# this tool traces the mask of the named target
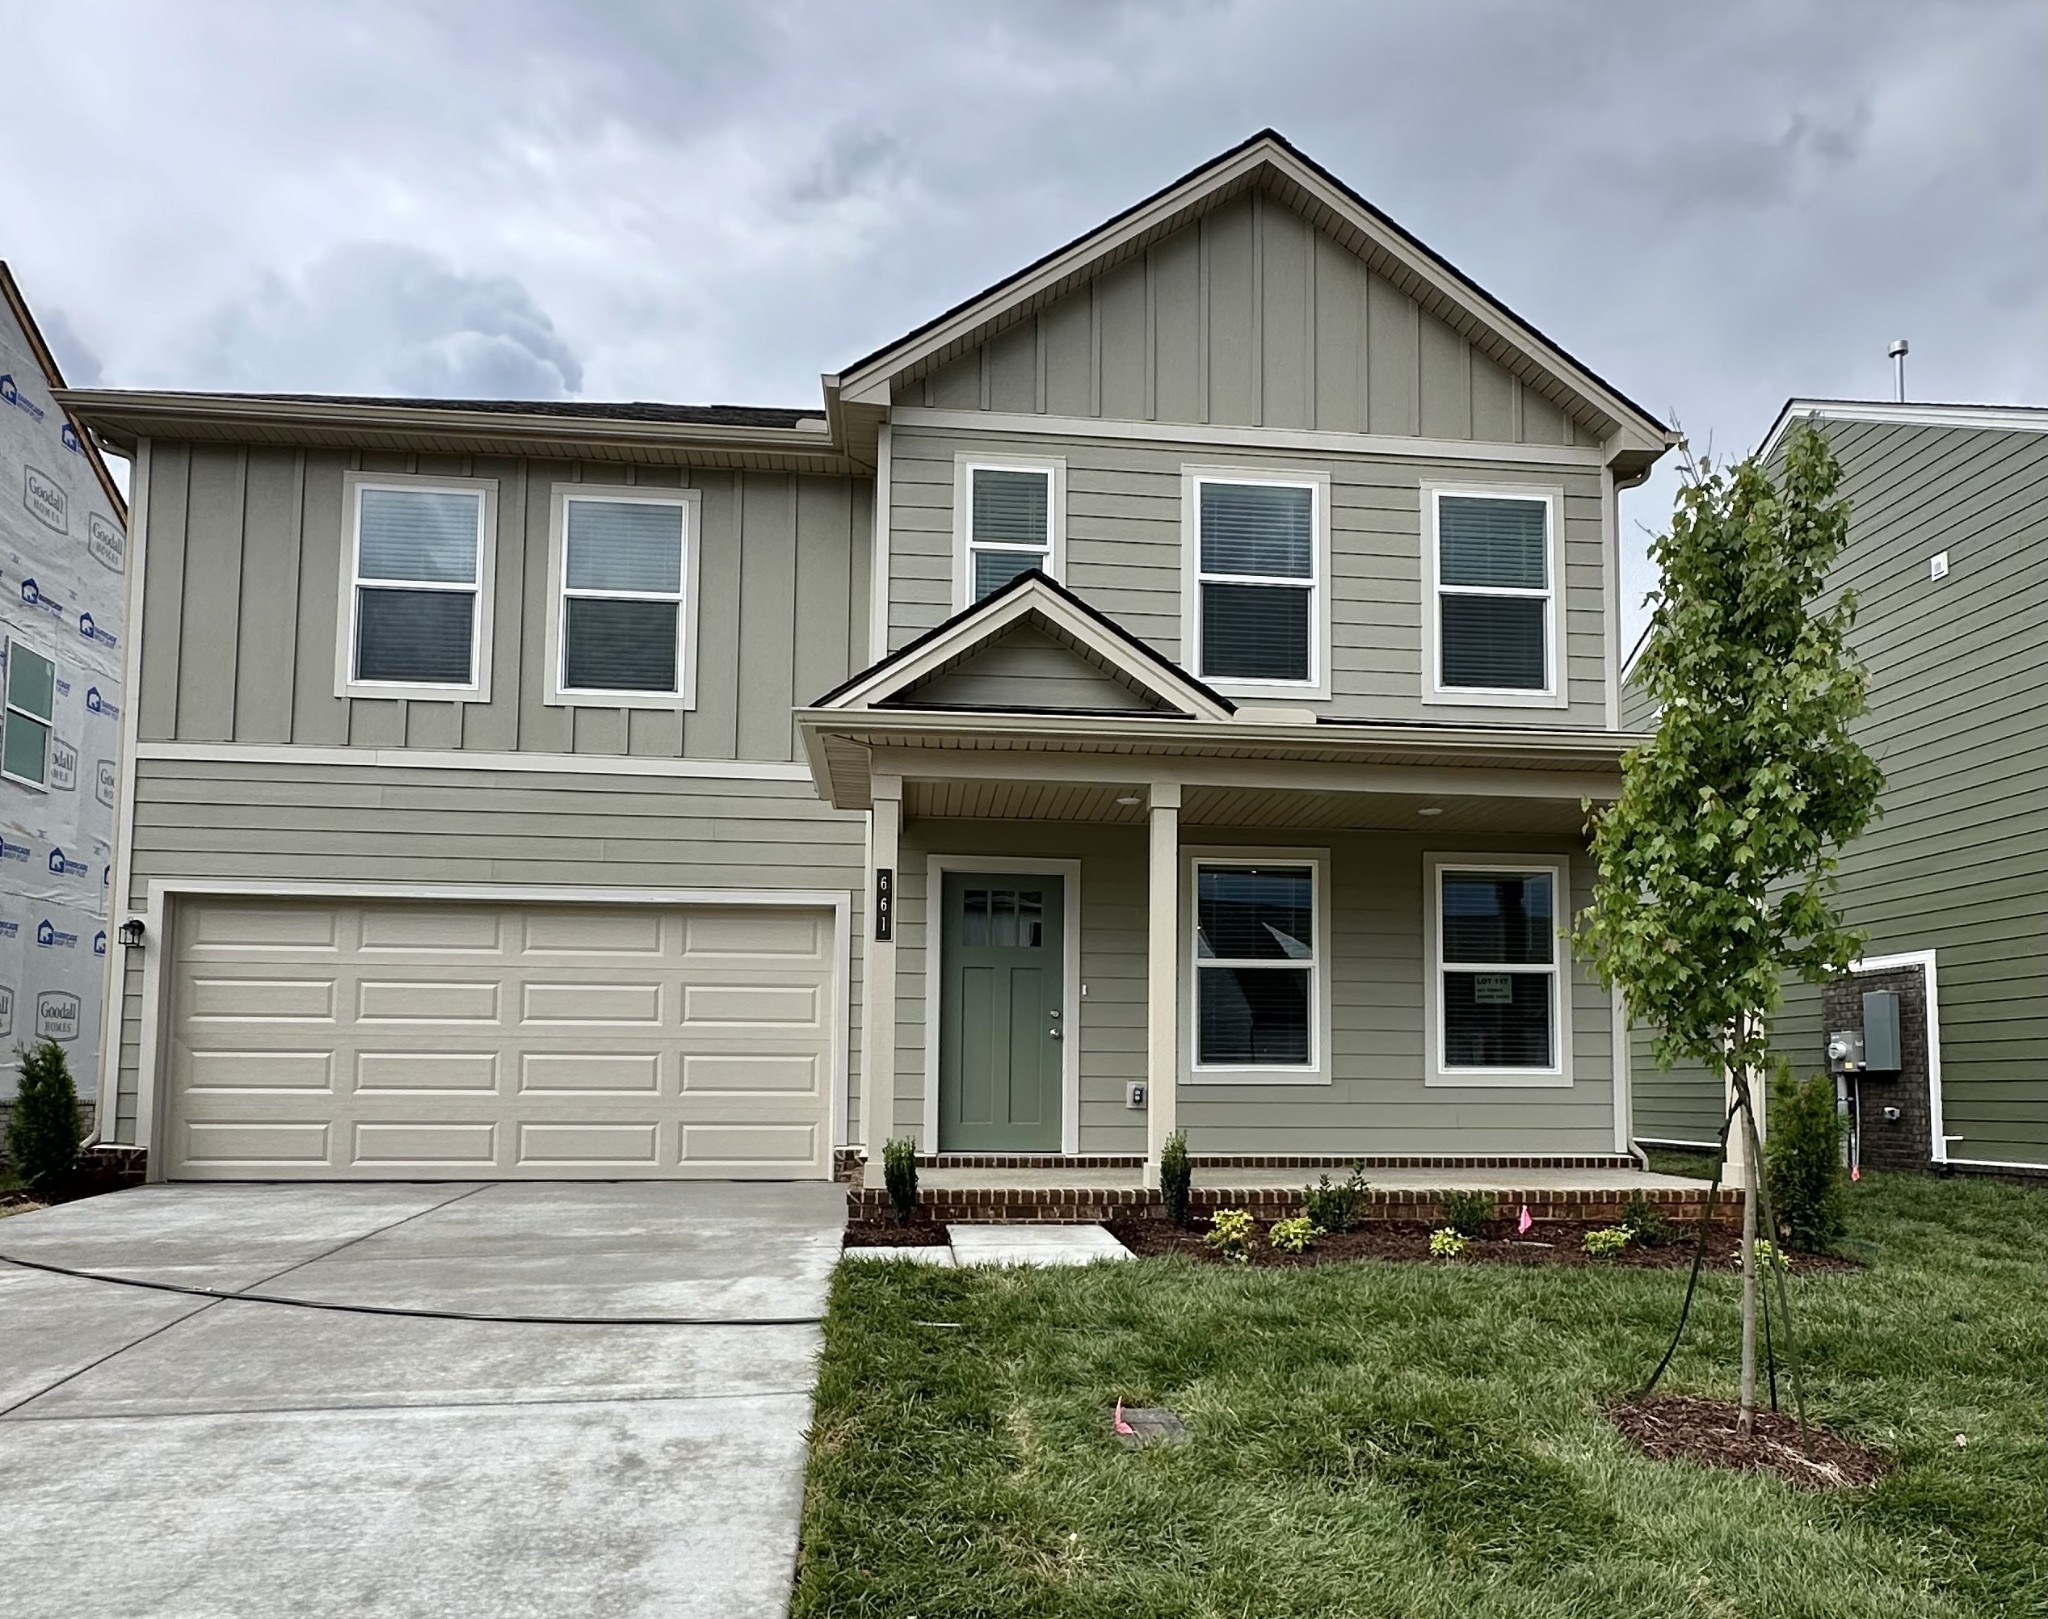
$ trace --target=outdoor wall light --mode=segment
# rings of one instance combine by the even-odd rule
[[[119,942],[123,947],[131,949],[141,948],[144,942],[146,929],[144,921],[139,918],[130,918],[119,926],[117,937]]]

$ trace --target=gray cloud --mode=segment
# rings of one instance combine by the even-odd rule
[[[801,204],[833,204],[887,179],[900,165],[903,154],[900,142],[888,130],[861,122],[848,122],[831,130],[814,167],[797,182],[790,195]]]
[[[580,391],[583,365],[524,287],[511,276],[462,273],[430,253],[395,244],[364,242],[336,246],[295,276],[266,275],[252,291],[232,297],[202,322],[191,347],[191,366],[231,387],[488,398],[551,398]]]
[[[51,306],[35,310],[36,323],[67,383],[74,387],[87,388],[97,386],[104,376],[104,368],[98,355],[79,335],[68,314],[63,308]]]

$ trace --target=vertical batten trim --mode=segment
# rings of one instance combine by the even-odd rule
[[[1196,351],[1198,408],[1199,419],[1202,424],[1210,423],[1214,415],[1211,394],[1213,383],[1212,348],[1212,271],[1213,245],[1210,228],[1210,216],[1204,215],[1196,224],[1197,254],[1197,314],[1198,336]]]
[[[1618,524],[1618,499],[1612,462],[1600,469],[1604,643],[1603,652],[1605,723],[1609,730],[1619,729],[1621,716],[1621,646],[1620,591],[1621,557]]]
[[[1102,414],[1102,345],[1099,279],[1091,279],[1088,286],[1090,331],[1089,337],[1090,412],[1092,417],[1100,418]]]
[[[1154,249],[1148,245],[1143,254],[1144,314],[1143,352],[1144,356],[1143,395],[1144,418],[1148,421],[1157,421],[1157,302],[1155,282]]]
[[[1047,412],[1047,354],[1044,315],[1042,311],[1033,316],[1033,332],[1035,367],[1034,388],[1034,412],[1041,415]]]
[[[891,512],[891,424],[885,420],[878,429],[877,462],[874,481],[874,520],[870,539],[871,597],[869,641],[865,656],[866,664],[871,665],[887,655]]]
[[[1266,213],[1264,192],[1255,189],[1251,194],[1250,349],[1253,373],[1250,379],[1250,402],[1254,425],[1264,427],[1266,418],[1266,356],[1264,346],[1264,295],[1266,240]]]
[[[1311,431],[1319,425],[1319,372],[1318,368],[1319,300],[1318,266],[1323,240],[1320,231],[1311,226],[1306,233],[1306,248],[1304,264],[1304,341],[1305,349],[1303,419]]]

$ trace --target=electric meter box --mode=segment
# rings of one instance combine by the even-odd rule
[[[1892,990],[1873,990],[1862,994],[1863,1026],[1863,1066],[1872,1074],[1898,1074],[1902,1068],[1900,1025],[1900,994]]]

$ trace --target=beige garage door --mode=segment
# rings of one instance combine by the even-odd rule
[[[821,1178],[830,1174],[834,957],[831,912],[781,907],[413,904],[209,899],[185,903],[174,920],[165,1162],[171,1179]]]

